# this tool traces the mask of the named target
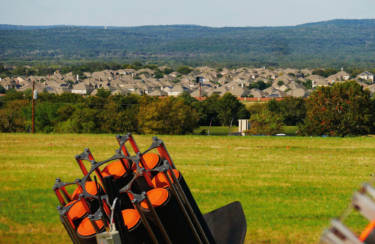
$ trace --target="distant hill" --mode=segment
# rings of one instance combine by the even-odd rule
[[[363,20],[336,20],[305,24],[296,26],[278,27],[228,27],[218,28],[190,25],[150,26],[130,27],[78,26],[26,26],[0,25],[0,62],[26,62],[33,61],[70,62],[86,60],[100,60],[125,61],[144,60],[161,63],[182,63],[195,65],[214,64],[235,65],[239,64],[260,66],[267,65],[297,67],[323,67],[330,66],[334,67],[349,66],[372,67],[375,63],[375,19]]]

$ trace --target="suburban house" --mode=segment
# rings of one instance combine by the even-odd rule
[[[231,86],[228,91],[229,92],[233,95],[237,97],[247,97],[249,94],[250,93],[248,89],[243,87],[237,86]]]
[[[322,77],[318,75],[312,75],[307,78],[310,79],[312,83],[312,87],[315,88],[321,86],[327,86],[329,85],[328,80],[327,80]]]
[[[337,81],[344,81],[349,80],[350,76],[348,73],[342,70],[342,71],[339,72],[328,77],[327,79],[330,84],[332,84],[336,82]]]
[[[160,89],[155,89],[151,92],[147,94],[150,96],[167,96],[168,94],[168,93]]]
[[[267,95],[267,97],[277,98],[278,97],[284,97],[285,95],[285,93],[281,91],[276,89],[271,86],[271,87],[268,88],[264,90],[263,89],[263,93]]]
[[[189,91],[188,88],[181,86],[183,85],[178,84],[176,85],[171,89],[168,92],[167,90],[168,96],[177,96],[181,94],[185,91]]]
[[[203,89],[203,87],[200,92],[200,89],[195,89],[190,95],[193,97],[207,96],[208,94],[206,90],[207,89]]]
[[[287,94],[286,92],[287,96],[298,97],[305,97],[309,94],[308,93],[305,89],[299,88],[295,88],[297,89],[289,89],[291,90],[287,91]]]
[[[253,97],[258,98],[264,97],[265,94],[260,90],[256,88],[254,88],[250,90],[250,94],[249,95]]]
[[[356,77],[363,80],[365,80],[369,81],[374,82],[374,75],[370,72],[367,71],[363,72]]]
[[[94,90],[94,87],[90,84],[88,85],[83,83],[79,83],[75,85],[74,85],[71,91],[71,93],[75,94],[88,95]]]
[[[90,73],[86,72],[77,80],[77,76],[70,72],[62,75],[58,70],[54,74],[43,76],[35,76],[5,77],[0,80],[0,84],[7,90],[14,89],[21,91],[32,89],[33,82],[35,82],[35,88],[39,90],[59,94],[66,92],[83,95],[96,95],[96,90],[101,88],[108,90],[113,94],[125,94],[130,93],[142,95],[146,94],[152,96],[177,96],[184,92],[188,92],[192,97],[199,97],[201,88],[201,96],[209,96],[213,94],[224,95],[227,91],[237,97],[252,97],[259,98],[263,97],[274,98],[289,96],[298,97],[304,97],[311,93],[312,90],[320,86],[329,86],[336,82],[341,82],[350,79],[350,75],[342,69],[341,71],[326,78],[321,76],[312,74],[312,70],[306,69],[301,70],[293,69],[283,69],[248,68],[244,67],[235,69],[227,69],[229,68],[218,69],[204,66],[193,69],[190,73],[185,75],[175,72],[164,74],[162,78],[155,78],[155,71],[150,69],[133,70],[135,69],[105,70]],[[357,82],[362,86],[369,89],[373,93],[375,92],[374,81],[374,75],[367,71],[360,74],[356,77]],[[263,90],[255,89],[248,90],[249,87],[258,87],[252,85],[261,81],[272,86]],[[312,89],[308,89],[310,81],[312,84]]]

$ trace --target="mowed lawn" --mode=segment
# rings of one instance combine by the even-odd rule
[[[375,168],[375,138],[365,137],[347,138],[273,137],[159,136],[166,144],[178,169],[182,172],[203,212],[207,212],[233,201],[240,201],[245,211],[248,229],[246,243],[316,243],[331,218],[340,215],[349,204],[353,191],[370,178]],[[60,177],[65,181],[71,181],[82,176],[73,157],[86,147],[90,148],[97,160],[103,160],[112,155],[117,147],[114,135],[91,135],[0,134],[0,243],[69,243],[68,236],[60,223],[56,209],[58,203],[52,189],[56,177]],[[151,142],[151,136],[134,136],[142,150],[146,149]],[[354,220],[353,225],[359,228],[359,220]]]

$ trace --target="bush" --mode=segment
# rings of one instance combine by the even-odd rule
[[[250,129],[246,133],[254,135],[273,135],[281,132],[283,124],[282,120],[283,120],[281,116],[277,114],[271,112],[267,109],[265,108],[260,111],[260,112],[253,114],[252,115],[249,121],[250,123]]]

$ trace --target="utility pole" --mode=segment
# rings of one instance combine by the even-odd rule
[[[34,98],[35,94],[34,96],[35,92],[34,94],[35,90],[35,81],[33,81],[32,86],[32,133],[35,133],[35,100]]]

